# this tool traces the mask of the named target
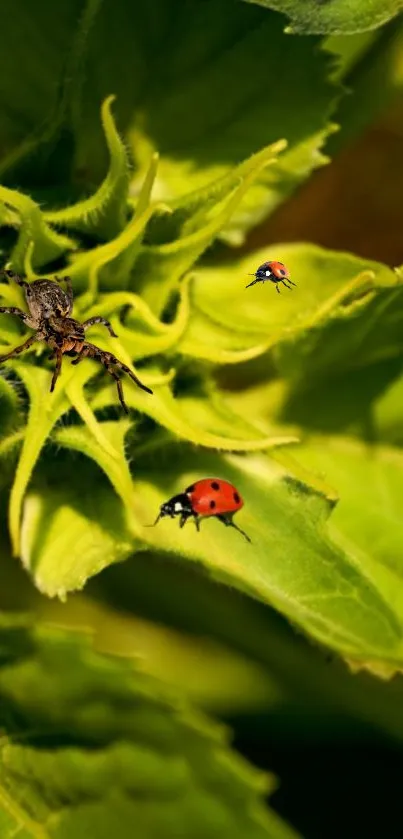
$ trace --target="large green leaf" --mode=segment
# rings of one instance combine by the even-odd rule
[[[365,444],[354,439],[325,436],[314,438],[298,451],[298,458],[305,466],[318,472],[338,488],[341,500],[330,521],[330,532],[334,540],[350,555],[355,566],[379,592],[400,624],[403,625],[403,602],[401,581],[403,574],[402,554],[401,549],[403,534],[400,513],[400,503],[403,481],[403,459],[401,451],[390,447],[369,443]],[[390,670],[403,667],[400,654],[395,662],[391,657]],[[374,667],[378,664],[381,671],[388,670],[387,662],[377,662],[375,656]],[[371,654],[369,650],[361,664],[371,666]]]
[[[336,499],[319,479],[312,483],[309,473],[287,459],[286,449],[272,461],[257,455],[245,457],[191,452],[175,448],[170,452],[166,447],[161,466],[161,455],[149,453],[137,462],[134,484],[131,538],[124,524],[125,542],[116,533],[116,513],[107,511],[107,493],[99,479],[91,478],[92,491],[66,466],[57,468],[58,491],[54,492],[51,485],[34,482],[27,499],[23,523],[24,559],[43,591],[52,596],[82,586],[86,577],[112,561],[126,558],[130,551],[130,538],[133,551],[142,547],[181,557],[181,562],[201,563],[212,577],[274,607],[310,636],[350,659],[365,662],[378,662],[383,666],[400,667],[403,656],[403,628],[401,618],[383,587],[357,561],[355,554],[346,546],[339,547],[327,529],[327,520]],[[249,545],[241,534],[214,519],[204,521],[199,535],[190,522],[181,531],[175,521],[164,519],[153,529],[148,526],[154,521],[161,503],[197,479],[208,475],[221,477],[233,482],[245,500],[245,505],[235,519],[253,541]],[[80,531],[91,537],[93,507],[100,492],[104,494],[102,524],[106,536],[99,535],[98,557],[87,549],[88,561],[80,548]],[[57,435],[60,442],[69,445],[68,430]],[[52,539],[43,539],[42,533],[49,530],[51,520]],[[58,532],[58,550],[53,554],[52,542]],[[100,549],[105,538],[105,555]]]
[[[114,97],[108,97],[102,105],[101,114],[102,124],[110,157],[109,169],[105,178],[95,194],[69,207],[44,213],[44,219],[54,225],[108,238],[118,234],[125,225],[127,212],[127,202],[129,183],[129,166],[126,149],[117,131],[111,112],[111,107]]]
[[[317,377],[385,358],[399,356],[402,351],[400,305],[403,287],[398,275],[381,264],[341,252],[329,251],[310,244],[281,244],[246,255],[242,260],[212,267],[198,268],[191,286],[191,319],[178,345],[183,354],[212,359],[213,353],[212,340],[215,335],[218,346],[217,361],[231,361],[228,350],[238,354],[238,361],[247,360],[247,352],[252,357],[271,349],[279,370],[289,378]],[[271,283],[259,284],[247,289],[248,275],[270,256],[285,262],[297,287],[291,292],[285,288],[279,296]]]
[[[133,823],[139,839],[157,836],[166,839],[190,835],[207,839],[219,836],[294,839],[297,835],[262,804],[261,795],[269,781],[229,750],[222,730],[188,708],[184,702],[168,694],[160,683],[115,658],[98,655],[80,639],[65,633],[40,630],[28,631],[22,623],[3,621],[0,633],[1,703],[0,715],[3,734],[0,750],[0,805],[5,837],[21,833],[27,837],[49,839],[86,836],[102,839],[114,832],[122,839],[133,836]]]
[[[288,30],[294,33],[304,34],[321,33],[330,34],[363,32],[381,26],[401,12],[403,8],[403,0],[327,0],[323,3],[318,3],[314,0],[248,0],[248,2],[255,2],[264,7],[285,13],[291,19],[291,25]]]
[[[80,17],[69,10],[67,0],[63,0],[59,21],[49,0],[41,0],[41,15],[34,22],[27,0],[19,0],[18,10],[2,20],[3,39],[12,45],[3,69],[3,106],[9,113],[3,145],[13,148],[3,161],[3,172],[14,184],[32,183],[32,173],[28,166],[31,154],[41,152],[40,167],[35,156],[36,180],[71,188],[71,182],[88,192],[105,177],[107,162],[99,124],[99,106],[107,96],[116,95],[117,126],[131,147],[136,165],[131,191],[135,197],[152,153],[158,150],[162,155],[155,196],[164,200],[184,195],[229,173],[236,164],[280,137],[288,139],[289,149],[278,167],[262,174],[225,231],[234,243],[242,240],[244,232],[279,205],[325,159],[320,151],[330,131],[329,118],[338,91],[326,80],[332,66],[328,55],[320,51],[318,39],[290,39],[283,31],[283,18],[273,12],[229,0],[200,0],[177,8],[160,0],[152,0],[144,10],[126,0],[97,2],[89,0]],[[41,18],[46,18],[46,39],[26,39],[16,47],[16,27],[39,30]],[[35,83],[44,103],[35,119],[33,104],[38,98],[24,95]],[[14,125],[11,108],[16,91],[19,105]],[[23,67],[34,67],[33,79],[27,80]],[[172,52],[172,23],[175,15],[175,48]],[[67,69],[63,73],[63,65],[68,55]],[[30,129],[37,132],[27,140]]]
[[[211,519],[203,523],[202,534],[197,534],[191,524],[181,531],[171,520],[162,520],[155,529],[146,529],[144,538],[150,546],[202,563],[215,578],[226,582],[272,605],[312,636],[351,658],[379,660],[398,664],[402,659],[403,624],[385,594],[357,563],[354,555],[337,547],[326,532],[326,520],[335,503],[335,497],[318,481],[316,487],[309,483],[310,473],[279,466],[280,460],[289,457],[284,449],[273,462],[254,455],[245,459],[234,456],[217,457],[213,455],[182,457],[179,463],[170,460],[169,474],[166,462],[163,474],[157,465],[151,470],[150,466],[140,475],[138,467],[135,482],[137,493],[136,505],[139,519],[147,523],[162,501],[207,474],[220,476],[233,482],[247,503],[237,518],[239,526],[246,530],[253,543],[248,546],[240,534]]]

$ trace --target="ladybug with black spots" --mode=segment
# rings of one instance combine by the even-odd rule
[[[279,284],[282,284],[290,290],[292,290],[291,286],[296,286],[296,284],[291,280],[289,271],[285,265],[278,261],[268,261],[259,266],[255,273],[249,275],[255,277],[255,279],[245,287],[247,288],[257,283],[261,282],[263,283],[269,281],[275,283],[277,292],[280,293]]]
[[[231,526],[237,530],[251,543],[249,536],[233,522],[233,515],[243,507],[243,501],[235,486],[227,481],[217,478],[206,478],[196,482],[187,488],[184,492],[177,495],[162,504],[154,526],[158,523],[161,518],[168,516],[172,518],[179,517],[179,522],[181,529],[191,517],[195,522],[197,530],[200,530],[200,519],[214,516],[227,526]]]

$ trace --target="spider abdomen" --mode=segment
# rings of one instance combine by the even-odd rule
[[[63,317],[69,314],[71,307],[69,298],[66,292],[58,285],[55,282],[47,280],[37,280],[26,285],[26,297],[29,310],[33,318],[38,322],[43,319],[48,319],[56,315]]]

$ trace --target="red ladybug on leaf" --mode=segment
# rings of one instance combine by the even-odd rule
[[[275,283],[277,292],[280,293],[279,286],[280,283],[291,290],[291,286],[297,286],[290,278],[289,271],[283,263],[276,261],[268,261],[259,266],[259,267],[254,274],[250,274],[256,278],[245,287],[247,288],[259,282],[263,283],[269,281]]]
[[[161,518],[168,516],[172,518],[179,516],[181,529],[189,518],[194,518],[197,530],[200,530],[200,519],[214,516],[226,525],[233,527],[237,530],[250,542],[250,537],[233,522],[233,515],[243,507],[243,501],[237,490],[230,482],[217,478],[206,478],[196,482],[187,488],[184,492],[173,497],[161,505],[159,514],[153,526],[155,526]]]

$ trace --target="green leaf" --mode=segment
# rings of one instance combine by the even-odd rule
[[[389,387],[384,389],[383,393],[377,394],[379,398],[371,404],[371,411],[370,415],[371,427],[377,441],[384,442],[402,447],[403,441],[403,414],[402,409],[403,387],[402,366],[400,361],[397,377],[391,383],[389,380]]]
[[[136,262],[146,227],[154,213],[167,210],[165,205],[149,205],[139,215],[134,214],[120,234],[108,242],[81,253],[73,258],[68,268],[68,272],[76,288],[88,290],[88,295],[85,299],[86,304],[92,305],[99,289],[120,290],[126,287],[131,272]]]
[[[330,520],[330,533],[333,540],[351,556],[356,568],[384,600],[398,625],[403,626],[403,604],[402,587],[403,567],[401,557],[403,530],[400,513],[400,502],[403,486],[403,457],[400,450],[380,445],[366,444],[354,439],[326,436],[313,438],[298,451],[297,458],[306,467],[319,473],[338,488],[341,500]],[[351,656],[359,665],[368,667],[383,674],[402,668],[402,647],[394,653],[391,648],[389,656],[379,658],[368,648],[365,654]]]
[[[10,50],[2,70],[7,82],[0,91],[3,106],[8,112],[8,119],[2,123],[2,145],[5,152],[0,165],[0,176],[8,181],[33,184],[42,191],[45,184],[50,184],[52,188],[71,176],[71,157],[74,146],[74,138],[69,124],[77,112],[83,72],[83,62],[91,29],[103,0],[87,0],[83,5],[76,1],[60,3],[58,11],[46,0],[35,14],[25,0],[18,0],[11,14],[1,21],[2,29]]]
[[[143,245],[136,264],[136,287],[141,286],[145,298],[157,314],[163,311],[172,291],[180,278],[184,275],[211,244],[234,214],[242,199],[263,170],[274,163],[278,154],[284,149],[284,141],[280,141],[265,148],[251,159],[240,165],[231,175],[212,187],[212,192],[205,190],[202,198],[194,197],[190,206],[179,214],[182,224],[177,234],[178,238],[160,245]],[[177,221],[174,214],[173,222]]]
[[[105,176],[107,161],[99,124],[99,105],[107,96],[116,95],[117,125],[126,142],[130,145],[136,165],[131,194],[135,197],[152,153],[161,152],[161,164],[156,184],[156,198],[168,201],[210,184],[231,172],[240,162],[280,137],[286,137],[290,147],[277,170],[262,173],[226,229],[225,237],[238,244],[247,230],[282,203],[311,172],[327,160],[320,151],[331,129],[328,120],[339,91],[326,80],[332,66],[328,56],[319,49],[319,39],[291,39],[284,34],[282,17],[266,10],[230,0],[198,0],[190,6],[182,5],[176,17],[175,53],[172,57],[172,9],[160,0],[152,0],[145,11],[128,2],[110,3],[90,0],[82,10],[80,5],[62,0],[59,17],[47,0],[37,20],[25,0],[20,0],[14,14],[1,19],[4,42],[10,45],[9,55],[4,59],[1,103],[8,116],[1,147],[9,151],[3,162],[3,174],[18,184],[56,185],[70,195],[72,186],[88,194]],[[36,32],[36,40],[21,39],[21,32]],[[25,68],[32,68],[32,78],[27,79]],[[20,103],[16,115],[14,101]]]
[[[94,195],[66,208],[45,212],[44,217],[47,222],[63,228],[77,230],[84,233],[107,239],[116,236],[122,230],[126,223],[127,213],[127,202],[129,183],[129,166],[125,147],[117,131],[111,111],[111,105],[116,97],[110,95],[104,102],[101,109],[101,118],[110,157],[109,170],[104,180]]]
[[[156,620],[145,619],[137,614],[128,614],[127,610],[112,609],[98,599],[94,600],[93,596],[80,593],[70,596],[66,602],[44,598],[37,594],[38,603],[35,613],[36,621],[59,627],[62,622],[64,629],[83,629],[91,635],[95,649],[99,652],[125,657],[128,666],[140,659],[143,671],[163,681],[196,705],[207,712],[223,716],[260,711],[266,712],[283,700],[287,691],[269,671],[248,657],[209,637],[172,629]],[[138,554],[133,562],[140,563],[142,558]],[[5,570],[10,571],[11,559]],[[197,670],[193,667],[197,657]],[[5,574],[2,562],[2,579]],[[10,582],[7,575],[7,589]]]
[[[215,584],[207,574],[200,573],[197,565],[167,561],[166,555],[143,552],[125,563],[115,565],[94,581],[90,590],[98,601],[136,620],[139,613],[151,620],[163,620],[165,629],[189,633],[194,639],[213,638],[232,650],[263,666],[281,694],[276,705],[267,707],[267,713],[256,721],[261,735],[306,748],[308,737],[310,744],[334,741],[339,747],[341,732],[347,747],[352,738],[378,736],[393,738],[400,745],[403,741],[403,723],[401,711],[403,696],[403,679],[397,678],[388,681],[377,679],[367,672],[354,673],[335,657],[330,662],[328,653],[314,644],[308,644],[305,637],[274,611],[226,586]],[[76,600],[69,597],[69,605]]]
[[[34,581],[37,588],[45,595],[64,599],[69,591],[83,588],[88,578],[98,573],[111,564],[128,557],[134,548],[133,525],[130,532],[128,525],[128,513],[124,509],[121,501],[104,480],[100,472],[82,459],[76,460],[63,468],[57,469],[50,464],[47,470],[39,469],[25,499],[21,527],[21,559]],[[93,457],[94,446],[87,429],[73,428],[62,439],[65,447],[86,453],[86,457]],[[118,488],[122,485],[122,466],[98,447],[101,467]],[[133,492],[131,486],[127,504]],[[65,480],[59,481],[62,473]]]
[[[131,359],[136,360],[163,353],[175,348],[186,326],[189,316],[189,301],[188,282],[182,282],[179,292],[179,300],[175,320],[168,324],[161,321],[155,316],[145,301],[138,295],[127,291],[112,292],[99,296],[96,303],[85,312],[86,317],[97,315],[107,316],[110,320],[115,331],[118,335]],[[127,309],[123,324],[116,313],[123,308]]]
[[[255,839],[296,839],[296,834],[262,804],[262,792],[267,790],[268,780],[229,749],[223,730],[192,710],[174,695],[170,695],[158,681],[114,658],[99,655],[72,634],[39,630],[29,631],[20,623],[10,624],[4,621],[0,636],[1,662],[1,722],[4,734],[0,747],[1,802],[3,823],[9,830],[25,830],[25,836],[58,839],[69,836],[89,836],[102,839],[114,831],[122,839],[133,835],[133,823],[139,837],[159,836],[164,839],[190,835],[206,839],[225,836],[235,839],[247,836]]]
[[[350,71],[344,75],[343,82],[349,90],[349,95],[342,98],[334,118],[340,126],[341,130],[331,137],[327,146],[328,153],[334,156],[346,145],[361,135],[365,128],[373,123],[389,110],[394,102],[398,103],[403,87],[403,76],[401,64],[401,56],[403,44],[403,30],[402,21],[400,17],[377,33],[368,33],[373,40],[358,61],[354,61]],[[352,37],[347,36],[336,40],[335,48],[337,51],[337,40],[341,41],[340,49],[345,50],[345,42],[349,43]]]
[[[12,251],[8,264],[18,273],[25,274],[25,261],[28,249],[32,245],[30,257],[34,267],[39,267],[59,257],[76,246],[73,240],[52,230],[46,222],[40,207],[28,196],[0,185],[0,201],[17,211],[21,219],[21,224],[17,241]]]
[[[268,256],[267,249],[250,253],[239,262],[198,269],[191,287],[191,317],[179,345],[189,356],[195,340],[195,356],[212,354],[211,348],[200,349],[206,325],[206,345],[214,334],[221,337],[216,358],[220,359],[220,344],[241,353],[239,359],[249,350],[252,358],[270,349],[281,373],[293,379],[320,377],[327,373],[358,366],[381,359],[399,356],[402,351],[402,330],[399,301],[403,294],[403,286],[397,274],[381,264],[341,252],[329,251],[310,244],[279,244],[270,248],[272,257],[286,263],[297,286],[292,292],[285,289],[279,296],[270,282],[245,289],[249,276]]]
[[[4,431],[8,428],[13,419],[15,419],[19,408],[19,401],[17,393],[15,389],[9,381],[2,375],[0,375],[0,441],[2,441]]]
[[[245,500],[245,506],[237,515],[237,523],[252,538],[252,545],[247,544],[241,535],[213,518],[202,523],[202,536],[197,534],[191,523],[181,530],[170,520],[164,519],[153,529],[145,528],[144,539],[153,549],[181,556],[182,560],[201,563],[212,577],[244,592],[274,607],[311,637],[349,658],[378,660],[394,665],[403,659],[402,624],[384,591],[380,590],[362,566],[358,567],[354,553],[340,547],[329,538],[326,522],[336,499],[319,479],[313,483],[309,473],[298,468],[283,449],[273,460],[251,455],[246,459],[235,455],[218,456],[208,453],[165,457],[163,470],[148,460],[141,472],[137,463],[135,481],[137,493],[136,510],[139,521],[148,522],[156,515],[161,503],[198,479],[209,474],[231,481]]]
[[[24,496],[34,468],[41,451],[53,427],[63,414],[71,407],[65,393],[65,385],[72,376],[81,376],[82,382],[89,378],[90,372],[88,367],[80,373],[71,366],[64,365],[54,393],[49,393],[49,385],[50,373],[35,366],[26,363],[16,362],[12,360],[11,364],[21,378],[29,394],[30,404],[24,439],[10,495],[9,514],[9,526],[13,552],[17,557],[20,552],[20,523]]]
[[[267,8],[282,12],[290,18],[291,23],[287,31],[300,34],[351,34],[374,29],[384,24],[399,14],[403,8],[402,0],[346,0],[328,0],[322,5],[313,0],[248,0],[248,2],[256,3]]]
[[[128,406],[148,416],[181,439],[210,448],[231,451],[255,451],[296,442],[296,438],[289,436],[276,437],[264,435],[249,425],[240,417],[236,417],[225,404],[218,407],[218,396],[214,404],[207,401],[205,393],[191,395],[175,396],[169,384],[155,379],[156,383],[152,397],[142,391],[134,385],[129,384],[125,391]],[[98,410],[116,402],[115,386],[108,386],[97,392],[91,402],[92,410]]]
[[[332,104],[339,92],[326,81],[330,66],[328,56],[319,50],[315,39],[295,39],[291,46],[280,17],[258,8],[222,0],[212,3],[196,2],[191,9],[183,6],[177,22],[175,60],[166,61],[169,38],[162,23],[159,31],[152,29],[151,38],[156,40],[150,50],[156,58],[150,87],[142,102],[142,113],[133,113],[128,130],[136,163],[141,174],[151,150],[161,151],[161,164],[156,185],[159,197],[168,200],[205,186],[228,173],[233,167],[259,149],[280,137],[287,138],[289,147],[279,166],[261,175],[224,231],[225,237],[234,244],[241,243],[246,231],[271,212],[290,195],[312,170],[326,162],[320,151],[331,129],[328,122]],[[158,80],[162,72],[165,80],[164,93]],[[279,65],[283,68],[279,79]],[[293,107],[287,107],[292,98]]]

